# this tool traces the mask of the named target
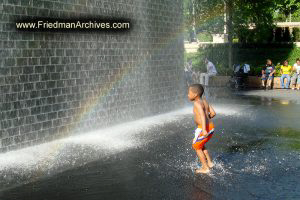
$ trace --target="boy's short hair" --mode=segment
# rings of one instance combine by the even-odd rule
[[[204,92],[204,89],[202,85],[200,84],[193,84],[189,86],[189,89],[193,90],[191,91],[195,93],[200,97],[202,97],[202,96]]]
[[[300,61],[300,58],[298,58],[297,57],[296,62],[299,61]]]

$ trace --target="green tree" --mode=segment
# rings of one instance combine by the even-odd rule
[[[274,19],[277,21],[293,21],[293,19],[298,19],[299,21],[300,15],[300,1],[298,0],[277,0],[275,1],[276,7],[276,11],[278,11],[274,13]]]
[[[224,28],[224,1],[222,0],[195,0],[195,19],[196,25],[198,28],[198,30],[202,31],[204,30],[211,33],[222,33]]]
[[[273,13],[276,8],[275,4],[273,0],[254,0],[250,1],[246,0],[233,0],[233,15],[232,19],[233,23],[233,33],[235,37],[239,38],[239,41],[244,43],[255,42],[267,42],[272,39],[273,17]]]
[[[221,33],[223,32],[224,22],[224,4],[222,0],[184,0],[184,9],[185,25],[185,29],[190,35],[191,38],[193,29],[195,29],[196,34],[200,32],[213,33]]]
[[[225,10],[225,6],[230,4],[232,5],[228,11],[231,16],[231,20],[232,28],[231,32],[232,36],[239,38],[239,41],[244,42],[260,42],[269,41],[272,35],[273,21],[273,13],[278,9],[278,5],[276,1],[272,0],[226,0],[185,0],[187,6],[189,1],[193,3],[193,5],[195,14],[193,15],[189,12],[185,12],[186,20],[187,25],[190,26],[195,20],[195,25],[198,31],[204,31],[212,33],[224,33],[224,25],[226,25],[224,19]]]

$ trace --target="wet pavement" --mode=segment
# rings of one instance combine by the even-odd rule
[[[54,149],[46,145],[40,148],[27,150],[26,154],[22,154],[23,149],[17,155],[29,155],[42,149],[52,154],[36,154],[36,160],[31,159],[31,165],[25,165],[30,159],[23,158],[20,162],[15,154],[0,155],[0,160],[10,157],[10,165],[1,164],[0,173],[7,176],[1,183],[0,199],[28,199],[32,200],[71,199],[187,199],[300,199],[300,130],[299,119],[300,105],[292,101],[268,98],[261,98],[246,96],[239,96],[229,100],[215,101],[213,105],[217,112],[217,116],[214,120],[216,128],[216,132],[207,146],[216,165],[208,175],[195,175],[193,171],[197,166],[196,156],[191,146],[195,126],[192,117],[192,108],[188,107],[178,112],[145,119],[115,128],[72,138],[56,143],[60,148]],[[42,160],[48,155],[52,155],[52,159]],[[47,164],[42,165],[40,160]]]

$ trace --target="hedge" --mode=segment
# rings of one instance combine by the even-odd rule
[[[241,64],[248,63],[251,67],[250,75],[260,75],[262,67],[266,64],[266,59],[271,59],[275,65],[281,64],[285,59],[289,60],[291,66],[295,63],[296,59],[300,57],[300,49],[291,44],[233,44],[233,64]],[[199,48],[197,53],[190,53],[186,54],[186,60],[192,60],[194,70],[207,71],[204,63],[204,58],[206,57],[215,64],[216,68],[220,75],[228,75],[232,74],[233,68],[228,66],[228,44],[206,44]]]

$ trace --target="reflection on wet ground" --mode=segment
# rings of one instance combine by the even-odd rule
[[[207,147],[210,150],[216,165],[209,175],[195,175],[192,170],[198,166],[196,156],[191,148],[194,126],[190,107],[176,114],[164,115],[148,124],[143,121],[135,124],[140,128],[134,133],[130,131],[132,124],[125,128],[120,127],[114,131],[125,130],[124,134],[111,132],[107,140],[106,135],[93,134],[80,138],[70,140],[64,143],[62,150],[47,165],[47,170],[43,171],[44,176],[26,184],[15,185],[11,183],[9,188],[2,180],[2,189],[0,195],[0,199],[87,199],[202,199],[206,200],[213,199],[300,199],[300,147],[299,104],[256,98],[245,96],[232,99],[213,102],[218,114],[215,120],[216,132]],[[28,172],[35,173],[25,168],[18,173],[13,173],[2,164],[0,170],[3,176],[7,171],[14,175],[10,179],[16,179],[23,176],[22,182],[28,176],[24,175]],[[99,146],[95,145],[104,140]],[[64,166],[70,165],[73,167],[68,168]],[[36,163],[32,162],[31,168]],[[5,181],[10,181],[6,176]],[[11,167],[15,161],[11,161]],[[61,162],[65,163],[63,168]]]

